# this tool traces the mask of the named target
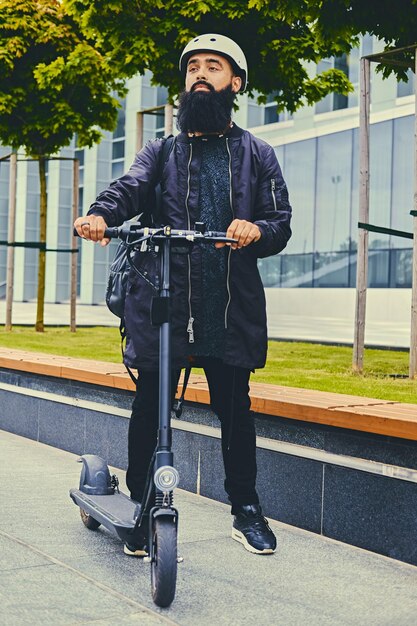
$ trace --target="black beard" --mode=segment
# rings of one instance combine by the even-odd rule
[[[198,81],[193,87],[198,84],[205,84],[210,90],[209,92],[197,90],[188,92],[184,90],[179,97],[179,103],[177,115],[177,126],[179,130],[183,132],[216,133],[221,133],[227,128],[231,120],[231,116],[233,105],[236,95],[230,86],[216,92],[212,86],[204,81]]]

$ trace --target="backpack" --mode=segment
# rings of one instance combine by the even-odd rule
[[[123,342],[125,336],[124,325],[124,310],[126,294],[127,281],[131,265],[129,261],[126,242],[121,241],[118,245],[113,261],[110,266],[109,275],[105,296],[106,303],[109,310],[121,320],[120,327]],[[163,147],[159,156],[158,169],[158,182],[155,188],[156,205],[150,217],[146,216],[146,221],[141,219],[143,213],[139,215],[138,220],[145,226],[150,226],[157,221],[161,211],[162,198],[161,179],[163,167],[169,156],[174,144],[175,138],[171,135],[165,139]]]
[[[121,241],[118,245],[113,261],[110,266],[109,275],[106,291],[105,298],[107,306],[112,313],[120,318],[120,322],[119,329],[121,337],[121,346],[122,356],[124,356],[124,342],[126,335],[124,312],[128,278],[131,267],[128,255],[128,248],[126,242]],[[161,180],[163,168],[174,146],[175,138],[171,135],[164,140],[163,147],[159,156],[158,169],[158,182],[155,188],[155,207],[150,217],[146,216],[146,220],[141,220],[142,214],[138,215],[138,220],[142,222],[143,226],[151,226],[156,223],[161,212],[162,198]],[[176,402],[174,408],[177,418],[181,416],[185,392],[191,370],[191,366],[185,369],[184,379],[181,397]],[[130,377],[136,386],[137,381],[137,377],[133,374],[129,367],[125,365]]]

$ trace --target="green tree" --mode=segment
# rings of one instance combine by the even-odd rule
[[[284,0],[272,2],[268,0],[137,0],[64,0],[65,5],[79,22],[83,30],[109,57],[121,75],[129,76],[151,69],[154,82],[168,87],[171,99],[182,89],[182,81],[178,72],[178,59],[183,46],[195,35],[204,32],[217,32],[230,36],[244,49],[249,65],[249,91],[262,93],[261,102],[270,92],[277,92],[277,103],[280,109],[286,108],[292,111],[306,103],[311,104],[321,99],[328,93],[335,91],[346,94],[352,89],[345,74],[338,69],[328,70],[316,75],[309,73],[305,62],[316,63],[323,58],[348,52],[355,38],[352,34],[326,37],[323,30],[317,28],[322,0]]]
[[[40,243],[46,244],[47,206],[46,163],[48,157],[70,142],[76,132],[80,146],[90,146],[102,138],[99,129],[112,130],[116,124],[118,103],[112,92],[124,93],[123,83],[115,79],[107,60],[88,40],[74,20],[66,12],[61,0],[0,0],[0,142],[15,149],[23,147],[27,154],[38,161],[40,186]],[[39,249],[36,331],[44,331],[45,250]]]
[[[217,32],[230,36],[244,49],[249,65],[249,93],[259,92],[263,103],[267,94],[274,92],[279,110],[286,109],[293,111],[305,104],[313,104],[332,92],[347,94],[352,88],[344,72],[335,69],[325,71],[315,76],[308,72],[308,63],[316,64],[321,59],[346,53],[358,43],[358,34],[369,32],[391,47],[408,46],[417,41],[417,0],[296,0],[136,0],[63,0],[83,29],[109,57],[121,75],[131,76],[148,68],[152,71],[155,83],[168,87],[172,100],[182,88],[182,81],[178,74],[178,57],[183,47],[193,36],[206,32]],[[413,67],[412,53],[404,54],[405,66],[379,65],[385,76],[394,71],[399,78],[407,80],[406,67]]]
[[[385,43],[387,50],[396,49],[401,49],[412,46],[417,43],[417,0],[363,0],[322,0],[320,12],[316,27],[324,39],[335,38],[355,39],[358,34],[372,34]],[[414,69],[414,50],[409,50],[395,56],[395,63],[380,63],[378,67],[385,77],[394,72],[398,78],[407,80],[407,68]]]

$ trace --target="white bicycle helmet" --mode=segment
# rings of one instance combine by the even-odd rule
[[[231,39],[223,35],[210,33],[198,36],[191,40],[184,49],[180,58],[179,65],[180,72],[185,76],[188,61],[191,55],[200,52],[214,52],[224,57],[231,63],[233,68],[237,75],[241,77],[242,83],[240,90],[242,93],[245,89],[247,84],[248,71],[246,58],[240,46]]]

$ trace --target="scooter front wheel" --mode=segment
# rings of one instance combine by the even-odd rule
[[[153,560],[151,564],[151,576],[152,594],[153,600],[158,607],[168,607],[172,602],[175,596],[177,573],[177,525],[176,520],[172,517],[161,516],[154,520],[152,537],[153,543]]]
[[[93,530],[97,530],[101,524],[89,514],[87,512],[80,508],[80,515],[83,523],[88,529]]]

